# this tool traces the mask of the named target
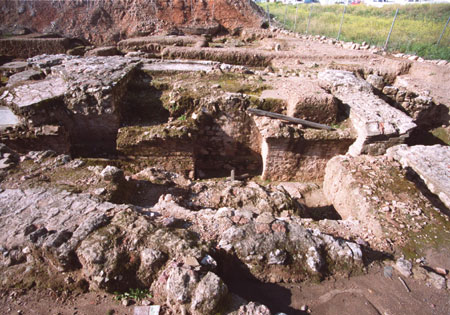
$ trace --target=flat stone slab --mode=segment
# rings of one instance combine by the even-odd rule
[[[12,127],[17,125],[18,123],[19,125],[19,120],[18,118],[8,107],[0,106],[0,131],[1,131],[8,127]]]
[[[28,62],[22,61],[16,61],[12,62],[6,63],[1,66],[0,67],[0,72],[6,72],[7,74],[16,73],[23,71],[29,66]]]
[[[114,86],[134,68],[138,65],[139,61],[137,58],[129,58],[118,56],[101,57],[93,56],[93,57],[65,59],[61,64],[52,68],[52,75],[59,76],[69,81],[71,86],[78,85],[84,86],[93,85],[101,87]]]
[[[68,85],[68,92],[65,99],[67,107],[73,112],[85,114],[91,112],[95,112],[96,114],[105,113],[110,114],[116,110],[115,104],[126,92],[126,85],[132,77],[132,73],[140,64],[139,58],[129,58],[118,56],[111,56],[109,57],[93,57],[66,59],[59,65],[51,68],[52,75],[63,79]]]
[[[44,80],[18,86],[0,96],[0,102],[6,102],[8,105],[13,106],[20,112],[25,111],[31,107],[37,106],[46,101],[50,101],[64,96],[67,91],[67,83],[62,78],[56,77],[51,77]]]
[[[199,71],[205,71],[207,72],[212,70],[220,64],[219,62],[204,61],[182,60],[167,60],[163,61],[155,60],[150,63],[147,63],[142,66],[142,70],[147,71],[174,71],[185,72],[194,71],[192,72]]]
[[[44,54],[36,56],[27,59],[27,62],[33,67],[40,69],[44,69],[49,68],[53,66],[60,65],[66,61],[69,60],[76,59],[80,59],[80,57],[78,56],[74,56],[63,54],[57,54],[51,55]]]
[[[91,231],[96,229],[94,222],[97,220],[106,220],[104,217],[107,211],[114,209],[124,209],[126,207],[109,203],[103,203],[99,201],[87,194],[75,194],[65,191],[61,191],[54,189],[41,189],[34,189],[25,190],[15,189],[6,189],[0,193],[0,246],[9,247],[20,246],[34,240],[32,234],[40,227],[45,227],[47,231],[55,231],[54,235],[65,231],[72,231],[72,237],[67,241],[77,243],[87,236],[84,229],[92,223],[90,227]]]
[[[436,145],[430,146],[418,145],[410,147],[406,145],[400,145],[388,149],[387,154],[397,160],[404,168],[408,167],[414,170],[426,184],[430,191],[439,196],[442,202],[450,209],[450,146]]]
[[[7,86],[11,86],[19,82],[30,80],[35,80],[42,79],[43,77],[43,72],[31,69],[30,70],[26,70],[12,75],[8,80]]]
[[[349,116],[358,135],[357,141],[350,147],[349,152],[352,155],[357,155],[362,153],[383,154],[386,148],[397,144],[401,144],[409,135],[410,131],[416,127],[413,119],[399,110],[394,108],[378,97],[373,93],[372,86],[366,81],[355,76],[352,72],[337,70],[328,70],[320,72],[318,76],[321,81],[321,85],[332,92],[334,96],[341,100],[343,103],[349,107]],[[378,145],[373,145],[375,141]]]
[[[28,59],[28,63],[36,70],[31,70],[18,80],[34,76],[41,71],[49,74],[45,79],[16,86],[10,86],[8,90],[0,96],[0,102],[13,109],[17,113],[31,113],[32,117],[41,106],[61,100],[67,108],[75,113],[81,113],[85,114],[93,113],[97,115],[101,113],[114,113],[116,103],[126,91],[126,85],[130,78],[133,71],[139,64],[138,59],[126,58],[118,56],[108,57],[95,57],[81,58],[64,55],[42,55]]]

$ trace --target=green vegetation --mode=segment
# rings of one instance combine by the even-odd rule
[[[138,289],[131,289],[127,292],[122,293],[116,292],[114,292],[115,296],[115,299],[119,301],[123,300],[130,299],[137,301],[139,301],[146,298],[151,298],[152,296],[149,291],[148,289],[142,289],[136,288]]]
[[[438,138],[448,145],[450,145],[450,135],[446,128],[440,127],[433,130],[432,129],[432,134],[436,137]]]
[[[252,78],[247,75],[231,73],[224,73],[217,77],[211,76],[207,77],[213,82],[216,82],[220,85],[222,89],[228,92],[235,93],[243,93],[251,95],[257,96],[261,95],[262,91],[271,87],[265,84],[264,84],[262,80],[258,78]]]
[[[271,98],[262,98],[254,96],[250,96],[250,107],[267,111],[275,112],[276,113],[285,114],[286,106],[286,104],[284,100]]]
[[[380,8],[362,5],[348,6],[346,12],[340,38],[341,40],[361,43],[365,42],[371,45],[383,47],[387,37],[396,9],[400,8],[390,40],[388,50],[414,54],[430,59],[443,59],[450,60],[450,27],[448,27],[438,47],[436,44],[450,14],[450,4],[424,4],[422,5],[386,5]],[[278,3],[270,3],[268,7],[273,18],[287,29],[302,33],[306,33],[314,35],[324,35],[331,38],[337,38],[344,5],[333,5],[327,6],[298,4],[297,21],[295,25],[296,5],[288,5],[285,22],[285,5]],[[263,9],[267,11],[267,3],[259,3]],[[309,27],[307,31],[310,8],[311,8],[311,17]]]

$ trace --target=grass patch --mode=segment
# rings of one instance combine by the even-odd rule
[[[399,5],[386,5],[380,8],[363,5],[348,6],[346,12],[340,38],[341,40],[361,43],[365,42],[371,45],[382,47],[389,32],[396,9],[399,8],[399,13],[390,39],[389,50],[418,55],[428,59],[441,59],[450,60],[450,27],[448,27],[438,47],[436,43],[450,14],[450,4],[420,4],[403,6]],[[337,38],[339,27],[344,6],[340,5],[298,5],[296,22],[295,24],[296,5],[287,5],[286,16],[285,20],[285,5],[278,3],[270,3],[268,6],[272,17],[287,29],[300,33],[306,33],[314,35],[324,35],[331,38]],[[267,11],[267,3],[259,3],[263,9]],[[311,18],[308,29],[308,18],[311,9]]]
[[[116,292],[114,292],[115,296],[115,299],[119,301],[131,299],[137,301],[144,300],[142,299],[148,298],[152,298],[152,296],[149,291],[148,289],[142,289],[136,288],[138,289],[131,289],[127,292],[122,293]]]
[[[433,130],[432,131],[433,136],[437,137],[448,145],[450,145],[450,136],[449,131],[442,127],[440,127]]]
[[[233,93],[243,93],[256,96],[260,96],[263,90],[271,88],[265,84],[264,84],[262,80],[254,78],[250,80],[248,75],[237,74],[229,73],[225,73],[216,79],[217,83],[221,86],[223,90]],[[215,78],[210,78],[213,80]]]

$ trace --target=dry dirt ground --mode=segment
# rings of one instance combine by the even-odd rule
[[[383,276],[383,269],[379,267],[373,267],[368,274],[354,277],[349,279],[327,280],[318,284],[265,284],[237,279],[230,279],[230,287],[234,292],[247,299],[261,302],[270,307],[273,314],[280,312],[287,314],[299,314],[336,315],[347,314],[372,315],[430,314],[448,314],[450,307],[450,298],[448,291],[435,289],[426,285],[420,281],[409,278],[404,280],[411,292],[407,291],[394,272],[392,279]],[[0,292],[0,309],[3,314],[50,314],[54,315],[91,314],[133,314],[135,306],[141,303],[124,306],[110,294],[95,292],[68,295],[56,293],[50,290],[45,291],[33,289],[27,292],[17,291]],[[163,308],[160,314],[172,314]]]

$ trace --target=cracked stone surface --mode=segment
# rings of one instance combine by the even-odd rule
[[[5,94],[0,100],[19,111],[22,112],[30,110],[29,108],[36,107],[46,102],[61,98],[64,96],[67,91],[68,87],[64,79],[57,77],[49,78],[44,80],[18,86]]]
[[[425,183],[430,191],[437,195],[444,204],[450,209],[450,147],[441,145],[426,146],[422,145],[410,146],[404,145],[400,145],[387,149],[387,155],[392,157],[400,163],[405,168],[409,167],[417,173]]]
[[[40,71],[34,70],[35,69],[31,69],[29,70],[24,71],[11,75],[8,80],[7,86],[12,86],[12,85],[22,81],[31,80],[35,80],[42,79],[44,74]]]
[[[19,119],[9,108],[4,106],[0,106],[0,131],[3,130],[8,127],[13,127],[19,124]]]
[[[105,113],[110,114],[116,111],[117,102],[122,96],[124,92],[122,85],[127,83],[129,75],[139,63],[135,60],[118,56],[104,57],[74,58],[70,56],[61,55],[49,56],[43,55],[29,59],[29,63],[34,67],[50,73],[48,77],[42,80],[13,87],[1,96],[1,101],[20,112],[25,111],[30,107],[38,108],[41,104],[58,99],[63,99],[68,109],[75,114],[80,113],[85,115],[90,114],[100,114]]]
[[[62,64],[52,68],[52,75],[59,76],[69,84],[66,100],[68,104],[68,108],[74,112],[89,113],[89,111],[93,111],[98,114],[105,113],[110,113],[116,110],[114,102],[114,98],[120,98],[124,91],[119,91],[119,95],[114,95],[115,87],[123,84],[129,74],[139,63],[137,60],[116,56],[110,57],[91,57],[80,59],[72,59],[68,60]],[[95,101],[95,110],[90,109],[85,106],[83,101],[91,101],[92,96]]]
[[[36,189],[25,190],[15,189],[6,189],[0,193],[0,204],[1,214],[0,221],[2,233],[0,239],[0,243],[4,246],[12,247],[23,245],[31,240],[34,243],[43,243],[44,239],[39,236],[29,239],[39,230],[44,231],[41,236],[49,237],[45,243],[51,247],[61,233],[70,233],[71,237],[67,240],[70,244],[65,249],[72,249],[94,229],[94,221],[99,220],[104,220],[108,211],[115,209],[123,209],[127,206],[120,206],[110,203],[103,203],[90,197],[88,194],[74,194],[69,192],[50,189]]]
[[[23,61],[14,61],[12,62],[6,63],[0,66],[0,72],[9,73],[17,73],[23,71],[28,67],[28,63]]]
[[[358,137],[354,144],[349,149],[349,153],[353,156],[366,153],[376,155],[383,154],[387,148],[394,145],[403,143],[410,133],[416,126],[412,118],[408,116],[399,110],[392,107],[373,93],[372,86],[366,81],[355,76],[352,72],[337,70],[327,70],[319,73],[318,76],[321,81],[322,86],[330,91],[349,108],[349,117],[357,133]]]

